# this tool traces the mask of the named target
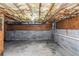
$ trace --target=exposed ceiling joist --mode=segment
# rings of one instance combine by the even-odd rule
[[[50,20],[50,22],[52,19],[60,11],[67,7],[67,4],[62,4],[62,5],[60,5],[59,9],[56,10],[52,15],[49,16],[45,21],[45,22],[43,22],[44,23]],[[51,19],[51,20],[50,19]]]
[[[17,14],[18,16],[19,17],[18,13],[18,12],[13,9],[6,4],[0,3],[0,5],[2,5],[4,9],[8,10],[8,11],[13,13],[14,14],[12,15]],[[15,15],[15,17],[16,17],[16,16]],[[20,19],[21,18],[19,18],[19,19]]]
[[[29,7],[31,13],[31,17],[33,15],[31,7],[28,3],[25,4]]]
[[[54,3],[52,3],[47,13],[47,15],[46,13],[44,20],[46,18],[53,8],[54,7]]]
[[[12,3],[0,3],[0,13],[2,11],[3,12],[4,11],[8,13],[9,14],[5,14],[9,16],[7,17],[10,17],[11,19],[11,17],[15,19],[20,21],[25,20],[26,21],[32,19],[33,16],[35,18],[34,21],[37,19],[38,23],[40,21],[42,21],[42,23],[47,23],[45,22],[50,21],[53,19],[51,18],[59,19],[63,19],[67,16],[70,16],[78,14],[79,13],[78,9],[79,11],[79,4],[74,3],[76,4],[73,3],[73,4],[64,3],[60,4],[59,3],[55,4],[56,3],[49,4],[45,5],[47,4],[37,3],[39,4],[34,3],[36,4],[32,3],[34,4],[30,3],[20,4],[16,3],[12,4],[14,3],[10,4]],[[13,7],[10,6],[11,4],[12,6]]]
[[[13,3],[19,11],[21,15],[22,13],[23,16],[24,18],[24,13],[19,7],[16,3]],[[21,17],[21,19],[22,19],[22,18]]]
[[[59,17],[60,20],[60,18],[62,19],[67,16],[68,18],[72,16],[76,12],[76,10],[74,10],[77,7],[79,6],[79,4],[77,4],[71,7],[70,9],[67,9],[65,11],[63,11],[64,13],[63,13],[63,16],[61,17],[62,14],[57,14],[60,15]],[[68,16],[70,16],[68,17]]]
[[[67,8],[68,7],[72,6],[73,5],[67,6],[69,5],[64,5],[62,4],[59,9],[59,10],[54,13],[54,15],[51,15],[49,18],[49,20],[58,15],[59,12]],[[69,9],[72,9],[78,6],[79,4],[77,4],[71,8]],[[64,13],[66,13],[65,11]],[[61,14],[60,13],[60,15],[61,15]]]
[[[41,6],[42,6],[40,2],[39,5],[39,18],[40,20],[41,12]]]

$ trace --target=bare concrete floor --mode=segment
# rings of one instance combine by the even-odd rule
[[[6,41],[5,43],[5,47],[4,56],[61,56],[62,55],[59,51],[59,46],[53,42],[51,41],[21,41],[17,40],[19,41]]]

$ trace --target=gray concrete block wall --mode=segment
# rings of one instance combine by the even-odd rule
[[[58,29],[54,31],[56,32],[52,33],[54,34],[54,41],[58,43],[56,44],[60,44],[58,45],[63,48],[65,52],[64,54],[65,56],[65,53],[69,55],[73,55],[77,56],[75,55],[79,56],[79,30],[68,30],[62,29]]]
[[[56,28],[55,33],[65,35],[65,36],[69,36],[74,38],[78,38],[79,40],[79,30],[71,30],[61,29],[57,29]]]
[[[53,32],[52,34],[53,30],[51,30],[55,28],[53,27],[54,25],[52,23],[52,29],[50,30],[37,31],[27,30],[20,30],[10,31],[6,31],[6,36],[5,34],[6,39],[4,40],[54,40],[53,37]]]
[[[18,30],[14,31],[7,31],[6,34],[6,40],[51,40],[52,38],[52,30],[44,31],[37,31],[25,30]]]

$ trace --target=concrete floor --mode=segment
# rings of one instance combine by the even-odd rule
[[[19,41],[6,41],[5,43],[5,47],[4,56],[60,56],[63,55],[59,52],[59,48],[61,50],[57,44],[51,41],[23,41],[17,40]]]

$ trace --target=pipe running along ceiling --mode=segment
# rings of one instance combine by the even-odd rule
[[[70,4],[66,3],[0,3],[0,13],[4,15],[6,17],[14,19],[12,20],[23,21],[33,21],[40,22],[44,23],[44,22],[53,20],[54,19],[58,21],[62,19],[70,17],[74,17],[79,16],[79,4],[75,3]]]

